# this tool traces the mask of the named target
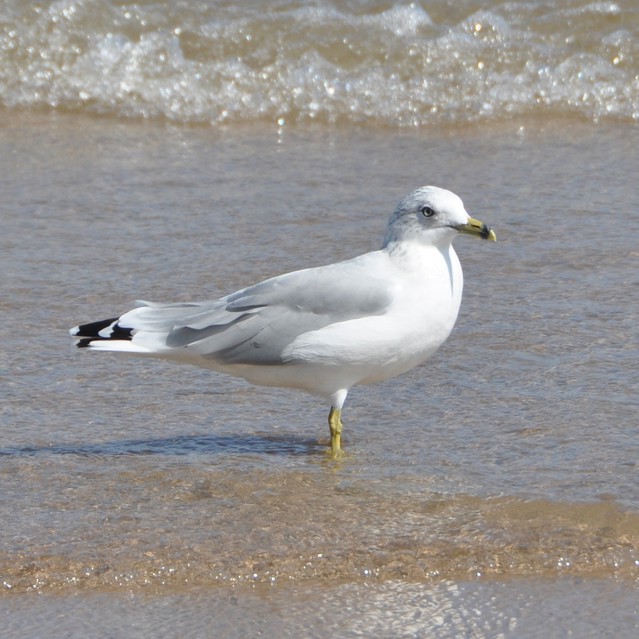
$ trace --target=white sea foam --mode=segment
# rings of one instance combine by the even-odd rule
[[[639,27],[631,9],[612,2],[592,3],[580,0],[568,9],[551,7],[537,0],[507,4],[492,0],[477,12],[442,2],[429,3],[428,12],[417,3],[384,6],[335,3],[324,0],[302,6],[289,0],[218,6],[216,2],[183,2],[178,13],[170,2],[125,6],[101,0],[62,0],[43,7],[24,0],[15,0],[0,6],[0,105],[12,108],[52,108],[129,117],[164,118],[178,122],[230,123],[264,120],[282,124],[298,122],[359,123],[387,126],[422,126],[495,120],[532,115],[635,121],[639,119]]]

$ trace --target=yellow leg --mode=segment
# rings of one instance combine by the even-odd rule
[[[334,457],[340,453],[341,449],[341,435],[343,427],[341,420],[341,409],[331,408],[328,419],[331,436],[331,455]]]

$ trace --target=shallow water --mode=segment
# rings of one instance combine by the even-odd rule
[[[402,132],[369,128],[216,128],[7,111],[0,113],[2,237],[0,470],[1,480],[0,607],[10,618],[9,636],[37,636],[39,624],[57,623],[58,636],[84,636],[100,616],[112,629],[136,627],[127,636],[197,636],[213,626],[225,636],[565,636],[635,636],[637,628],[636,583],[639,576],[639,431],[637,390],[637,198],[639,128],[523,120],[488,127]],[[66,333],[71,325],[126,310],[134,298],[173,301],[214,297],[284,270],[338,260],[379,246],[387,216],[401,195],[427,182],[458,191],[470,212],[496,228],[498,244],[459,238],[456,244],[467,285],[459,321],[449,341],[430,363],[385,384],[352,389],[344,411],[346,459],[336,464],[325,457],[327,407],[314,398],[287,390],[263,389],[192,367],[76,351]]]
[[[522,637],[542,639],[575,636],[585,639],[599,639],[603,637],[633,637],[636,633],[636,592],[613,580],[562,578],[550,580],[522,580],[499,582],[444,582],[428,584],[392,580],[381,583],[337,583],[242,589],[228,590],[194,589],[158,597],[137,593],[119,597],[96,593],[65,597],[7,598],[0,600],[0,610],[10,613],[4,631],[7,637],[41,636],[42,629],[47,627],[48,636],[74,638],[93,636],[108,618],[105,636],[143,638],[223,636],[234,637],[380,637],[384,639],[423,637],[454,639],[461,637]],[[201,619],[209,619],[208,630],[203,631]],[[602,616],[602,610],[615,612],[607,616]]]

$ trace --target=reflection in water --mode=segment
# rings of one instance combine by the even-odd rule
[[[126,455],[189,455],[193,454],[212,455],[222,454],[295,455],[317,454],[323,447],[315,440],[296,436],[271,434],[259,435],[226,435],[205,434],[201,435],[185,435],[166,438],[111,441],[92,444],[71,444],[36,447],[31,446],[0,448],[0,457],[16,457],[50,455],[109,456]]]

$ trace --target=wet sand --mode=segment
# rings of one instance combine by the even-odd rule
[[[639,497],[637,395],[637,217],[635,188],[639,131],[631,126],[594,126],[571,122],[518,121],[497,126],[399,133],[383,129],[211,128],[3,111],[0,115],[2,192],[2,394],[0,468],[2,478],[0,568],[8,636],[83,636],[99,622],[108,634],[135,636],[317,636],[564,636],[569,630],[582,637],[633,636],[637,630],[636,581],[639,574]],[[470,212],[496,228],[498,244],[456,240],[467,283],[459,321],[449,341],[431,362],[393,381],[353,390],[344,413],[346,458],[338,465],[325,457],[327,407],[314,398],[286,390],[257,388],[206,371],[164,363],[76,352],[65,331],[78,322],[125,310],[135,298],[168,301],[211,298],[285,270],[335,261],[379,246],[388,214],[403,194],[427,182],[458,191]]]

